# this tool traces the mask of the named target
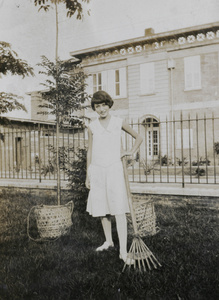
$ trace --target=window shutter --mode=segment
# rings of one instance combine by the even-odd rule
[[[122,68],[119,69],[120,75],[120,96],[122,97],[126,97],[127,95],[127,84],[126,71],[126,67]]]
[[[193,73],[192,75],[193,70],[192,61],[191,57],[186,57],[188,58],[184,58],[184,67],[185,83],[185,89],[191,89],[193,86],[192,80],[193,78]]]
[[[86,87],[85,91],[87,92],[88,96],[89,95],[93,94],[93,77],[94,76],[90,75],[85,79]]]
[[[194,76],[193,74],[194,87],[200,88],[201,86],[201,75],[200,60],[200,56],[195,56],[194,59],[193,68]]]
[[[115,97],[115,70],[108,70],[107,73],[107,91],[111,97]]]
[[[154,64],[153,62],[151,63],[145,63],[140,65],[140,88],[141,94],[150,94],[155,92],[155,75],[154,68]]]
[[[107,87],[107,82],[108,78],[107,80],[108,75],[107,77],[107,71],[102,71],[102,90],[107,92],[108,88]]]
[[[184,67],[185,85],[185,89],[188,90],[194,89],[201,88],[201,75],[200,60],[200,56],[194,56],[190,57],[185,57],[184,60]]]

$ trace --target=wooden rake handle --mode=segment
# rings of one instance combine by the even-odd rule
[[[132,197],[130,187],[128,176],[127,165],[127,160],[125,156],[122,159],[123,169],[124,173],[124,177],[126,186],[127,194],[129,205],[131,217],[134,231],[134,232],[137,236],[138,232],[136,219],[135,210],[134,212]]]

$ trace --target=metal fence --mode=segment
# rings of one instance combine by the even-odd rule
[[[0,133],[0,177],[3,178],[28,179],[39,179],[39,181],[46,180],[55,179],[57,178],[55,153],[56,145],[56,131],[55,126],[39,124],[24,126],[26,125],[19,126],[7,126],[1,128]],[[61,155],[65,155],[67,159],[71,160],[75,159],[73,149],[85,147],[86,142],[85,131],[81,128],[71,128],[63,127],[60,131],[59,141],[60,151]],[[61,180],[67,180],[65,172],[61,169]]]
[[[219,184],[219,118],[213,115],[200,117],[188,115],[185,119],[182,114],[177,116],[172,116],[171,120],[166,119],[162,121],[152,117],[149,117],[142,121],[131,121],[130,125],[143,136],[143,142],[134,159],[128,159],[130,180],[134,182],[171,183],[191,184],[195,183],[202,184]],[[9,126],[1,127],[0,134],[0,178],[34,179],[43,180],[56,179],[55,160],[54,150],[56,143],[56,132],[54,126],[38,124],[31,126],[15,127]],[[85,147],[87,142],[87,136],[86,129],[82,128],[71,128],[63,127],[61,131],[59,139],[60,148],[64,149],[67,159],[71,160],[75,160],[73,149]],[[123,136],[123,144],[125,148],[129,148],[133,146],[134,140],[130,136],[124,133]],[[61,180],[68,180],[65,172],[61,169]]]
[[[159,121],[153,118],[148,118],[143,122],[132,122],[131,125],[145,138],[136,157],[135,161],[130,161],[130,168],[129,172],[131,180],[135,182],[170,183],[181,183],[184,188],[185,183],[191,184],[195,183],[202,184],[219,184],[219,118],[213,115],[206,117],[206,114],[200,119],[197,114],[194,118],[188,115],[185,119],[181,113],[177,119],[174,115],[170,122],[167,117],[165,121]]]

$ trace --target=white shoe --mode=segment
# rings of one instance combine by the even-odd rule
[[[114,244],[112,243],[110,244],[109,242],[105,241],[102,246],[99,247],[95,250],[97,251],[101,251],[109,249],[110,247],[114,247]]]
[[[120,252],[119,258],[123,260],[124,261],[126,265],[133,265],[134,263],[134,259],[130,257],[131,256],[127,253],[121,254]]]

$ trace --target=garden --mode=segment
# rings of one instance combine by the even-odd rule
[[[116,233],[115,222],[113,222],[113,233],[115,248],[98,254],[94,249],[104,241],[100,220],[91,217],[85,212],[86,200],[86,193],[82,191],[83,199],[72,193],[62,193],[62,205],[74,198],[74,208],[72,216],[73,225],[67,235],[62,236],[58,239],[49,241],[34,242],[28,238],[27,225],[27,217],[32,207],[36,205],[47,204],[56,204],[56,196],[51,195],[47,196],[43,193],[35,193],[6,189],[1,191],[0,198],[0,295],[0,299],[66,299],[122,299],[126,300],[145,299],[218,299],[219,289],[218,254],[219,239],[218,230],[218,212],[207,208],[201,208],[182,202],[176,206],[162,205],[155,202],[155,208],[157,219],[157,224],[161,230],[155,235],[143,238],[144,242],[154,254],[163,267],[142,273],[137,270],[127,268],[122,273],[123,263],[119,258],[118,247],[118,239]],[[29,234],[38,236],[33,216]],[[129,248],[133,237],[129,235],[128,246]]]

